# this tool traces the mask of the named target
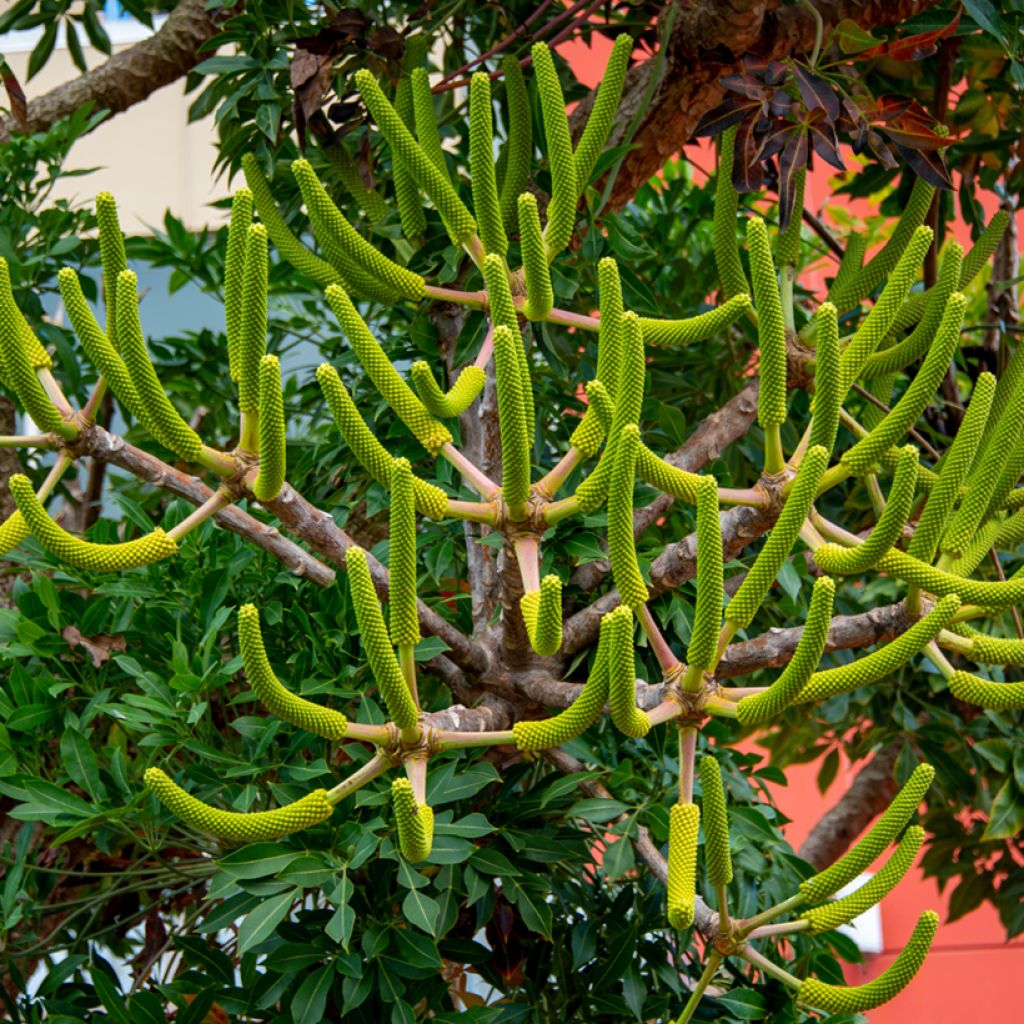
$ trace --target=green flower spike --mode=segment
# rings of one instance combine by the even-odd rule
[[[949,689],[954,697],[967,703],[999,711],[1024,709],[1024,682],[1002,683],[984,680],[964,671],[956,671],[948,682]]]
[[[4,555],[9,551],[16,547],[31,535],[31,531],[28,527],[23,516],[20,511],[16,510],[0,525],[0,555]]]
[[[702,813],[705,835],[705,860],[708,884],[715,887],[728,885],[733,879],[726,794],[723,786],[720,767],[716,759],[709,755],[702,758],[700,770],[703,797]]]
[[[524,512],[531,488],[528,422],[525,416],[523,394],[517,348],[521,348],[521,342],[506,326],[494,328],[494,355],[502,457],[502,491],[505,504],[518,515]]]
[[[633,48],[633,38],[627,34],[620,34],[615,40],[584,130],[575,151],[575,177],[578,191],[581,195],[588,185],[595,166],[606,145],[620,103],[629,61]]]
[[[687,929],[693,924],[695,909],[695,888],[697,853],[700,817],[699,807],[692,803],[677,803],[670,808],[667,898],[668,920],[671,927],[677,930]]]
[[[657,347],[680,346],[703,341],[713,337],[745,315],[751,308],[750,297],[745,292],[731,298],[722,305],[707,312],[682,320],[659,320],[647,318],[639,318],[645,344]]]
[[[346,735],[348,723],[343,714],[298,697],[281,684],[269,664],[262,639],[258,609],[252,604],[245,604],[238,610],[238,630],[239,646],[247,679],[254,693],[270,714],[318,736],[337,741]]]
[[[340,281],[340,275],[329,263],[314,254],[296,237],[287,225],[272,196],[269,185],[260,168],[257,158],[251,152],[242,156],[242,168],[258,214],[267,231],[268,235],[283,257],[294,267],[322,287]]]
[[[801,167],[797,172],[793,205],[790,211],[789,221],[784,231],[780,231],[777,241],[776,253],[778,266],[795,266],[799,263],[801,247],[801,228],[805,194],[806,178],[806,167]]]
[[[716,659],[724,593],[723,573],[724,569],[717,482],[713,476],[700,477],[697,493],[697,593],[693,624],[687,656],[688,664],[707,672],[712,666]]]
[[[253,207],[253,194],[248,188],[235,191],[232,204],[224,271],[224,298],[225,322],[231,379],[237,381],[239,352],[243,327],[244,290],[244,277],[248,231],[252,223]]]
[[[377,681],[390,717],[399,729],[408,729],[417,725],[419,713],[395,655],[369,570],[365,550],[353,545],[346,554],[346,562],[352,599],[355,610],[361,641],[373,674]]]
[[[260,361],[266,353],[268,277],[269,272],[267,232],[263,224],[249,226],[247,234],[245,263],[243,275],[242,325],[238,338],[236,361],[240,412],[253,413],[259,411],[259,371]]]
[[[844,394],[841,387],[838,313],[834,304],[826,302],[819,307],[815,315],[817,328],[816,339],[816,358],[814,404],[809,444],[821,446],[831,455],[835,444]]]
[[[853,893],[840,899],[806,911],[799,916],[809,922],[811,935],[832,930],[850,922],[878,903],[902,880],[912,865],[925,837],[924,829],[919,826],[913,826],[907,829],[896,850],[879,872]]]
[[[949,623],[960,607],[960,598],[955,594],[950,594],[940,600],[931,611],[894,640],[868,655],[842,666],[814,673],[796,698],[798,703],[808,703],[874,683],[891,675],[923,650]],[[743,698],[742,702],[759,698]]]
[[[956,628],[972,640],[971,659],[982,664],[992,664],[1020,666],[1024,665],[1024,640],[995,637],[975,631],[961,624]]]
[[[447,178],[448,171],[441,143],[433,98],[426,69],[420,67],[414,69],[409,76],[410,81],[415,132],[420,146],[437,169]]]
[[[760,380],[758,422],[762,427],[783,424],[787,417],[787,374],[785,329],[778,283],[766,226],[760,217],[752,217],[747,224],[747,238],[755,307],[757,311],[760,352]]]
[[[101,572],[117,572],[153,563],[177,552],[177,543],[159,527],[146,535],[130,541],[112,544],[97,544],[88,542],[65,531],[50,518],[36,496],[30,480],[22,474],[14,474],[9,481],[10,492],[27,526],[42,546],[68,564],[80,569]]]
[[[421,862],[429,856],[432,848],[434,821],[433,809],[424,804],[417,805],[410,781],[405,778],[395,778],[392,784],[392,797],[394,805],[400,847],[403,857],[413,863]]]
[[[737,718],[745,727],[760,724],[780,713],[796,701],[813,676],[826,644],[831,618],[835,589],[835,583],[828,577],[821,577],[815,581],[806,621],[798,644],[789,663],[773,683],[763,693],[742,697],[737,706]]]
[[[379,392],[424,448],[432,455],[436,456],[444,444],[451,441],[452,436],[448,429],[431,415],[397,372],[345,292],[340,286],[332,285],[325,291],[328,301],[359,361]]]
[[[650,717],[636,706],[636,680],[633,638],[634,624],[633,614],[626,605],[620,605],[602,618],[601,629],[608,634],[608,665],[609,707],[613,722],[619,730],[629,737],[638,738],[644,737],[651,727]]]
[[[338,140],[335,144],[329,144],[322,152],[350,195],[365,212],[370,223],[375,224],[383,219],[388,214],[389,207],[383,196],[375,189],[369,188],[363,180],[358,165],[342,141]]]
[[[449,392],[443,392],[437,382],[429,365],[425,361],[419,360],[410,367],[410,374],[417,394],[430,414],[440,419],[454,418],[462,414],[473,402],[483,390],[486,383],[486,372],[483,368],[471,365],[463,368]]]
[[[550,313],[553,303],[553,292],[550,271],[546,256],[536,199],[531,193],[523,193],[518,199],[518,218],[527,301],[523,312],[527,319],[534,321],[544,320]]]
[[[515,222],[518,199],[526,187],[533,157],[532,122],[528,90],[523,73],[515,56],[508,53],[502,60],[503,78],[506,86],[507,138],[503,152],[504,174],[501,182],[500,201],[504,226],[511,231]]]
[[[193,797],[175,783],[160,768],[150,767],[145,774],[145,786],[170,810],[190,826],[206,834],[238,842],[250,842],[276,839],[311,827],[329,818],[334,809],[324,789],[315,790],[295,802],[270,811],[250,813],[227,812],[212,807]]]
[[[1010,222],[1010,214],[1004,210],[999,210],[993,216],[963,261],[958,289],[963,291],[987,263],[998,247],[1000,241]]]
[[[725,619],[742,629],[749,625],[792,549],[810,509],[828,461],[828,455],[824,447],[810,447],[805,455],[784,506],[768,538],[726,610]]]
[[[390,489],[395,459],[383,448],[374,434],[367,426],[334,368],[324,362],[317,370],[317,379],[324,394],[336,425],[357,460],[375,480]],[[447,510],[448,499],[443,490],[416,477],[414,481],[417,510],[435,520],[443,518]]]
[[[391,486],[389,572],[390,637],[395,645],[415,646],[421,638],[416,596],[417,573],[416,568],[416,532],[414,478],[408,460],[401,458],[394,461]]]
[[[868,241],[866,232],[847,235],[845,249],[837,273],[829,290],[828,301],[838,306],[837,299],[842,299],[852,305],[858,297],[848,298],[852,293],[855,279],[861,271]]]
[[[737,128],[733,127],[726,130],[720,138],[713,221],[713,249],[721,289],[727,297],[732,298],[744,293],[750,294],[751,289],[740,260],[737,233],[738,196],[732,181],[734,150]]]
[[[104,299],[106,315],[105,335],[116,353],[118,349],[118,339],[116,309],[117,279],[119,274],[127,269],[126,254],[115,201],[112,195],[106,191],[96,195],[96,213],[99,232],[99,248],[103,273]]]
[[[186,461],[197,462],[204,446],[198,435],[184,420],[171,403],[161,384],[148,354],[139,316],[139,302],[136,275],[129,270],[119,274],[117,297],[118,309],[117,316],[121,357],[139,398],[137,413],[144,426],[154,439]]]
[[[935,339],[920,369],[898,402],[879,424],[842,456],[841,464],[857,476],[868,472],[893,445],[900,440],[921,415],[946,373],[960,340],[960,333],[966,302],[962,294],[956,293],[950,299]]]
[[[934,777],[934,769],[930,764],[923,763],[918,765],[889,806],[866,835],[837,862],[800,884],[800,894],[808,901],[821,902],[859,876],[897,837],[921,803]]]
[[[550,50],[545,43],[538,42],[532,47],[531,54],[543,119],[551,183],[551,198],[547,212],[548,221],[544,236],[548,260],[552,261],[568,244],[575,226],[577,203],[580,193],[563,92]]]
[[[485,72],[477,72],[472,76],[470,90],[470,168],[474,208],[485,252],[505,256],[508,246],[501,213],[496,180],[493,143],[493,112],[489,75]]]
[[[615,447],[614,461],[611,468],[608,499],[608,546],[613,578],[621,601],[628,608],[637,611],[645,604],[648,596],[648,587],[642,576],[637,559],[633,527],[633,497],[638,449],[640,444],[639,428],[630,423],[623,430]]]
[[[252,485],[253,493],[259,502],[267,502],[276,498],[280,492],[284,482],[286,465],[286,436],[280,365],[276,356],[266,355],[260,361],[258,372],[259,402],[260,415],[258,426],[259,461],[257,475]]]
[[[530,370],[519,327],[519,322],[510,287],[508,267],[503,258],[494,253],[485,257],[482,270],[487,292],[489,318],[494,327],[506,326],[516,343],[513,349],[518,367],[523,408],[528,438],[532,439],[535,420],[534,400]]]
[[[1008,608],[1024,601],[1024,578],[1016,578],[1003,582],[991,582],[968,579],[930,566],[897,549],[892,549],[877,564],[878,571],[891,575],[939,597],[956,594],[966,603],[981,605],[991,609]],[[819,556],[826,551],[826,559],[832,556],[831,545],[825,545],[815,553],[815,560],[822,564]]]
[[[929,951],[938,925],[938,915],[933,911],[925,911],[921,916],[907,945],[882,975],[865,985],[854,987],[833,986],[810,977],[803,981],[797,993],[798,1001],[833,1014],[859,1012],[872,1009],[891,1000],[907,986],[916,974]]]
[[[422,244],[426,231],[426,217],[416,182],[398,154],[392,151],[392,169],[395,193],[403,235],[417,248]],[[415,119],[411,80],[407,75],[397,82],[395,94],[395,109],[402,121],[411,132],[415,130]]]
[[[525,593],[520,602],[520,607],[531,645],[536,653],[542,656],[551,656],[557,653],[562,644],[562,585],[559,576],[549,574],[542,579],[540,590]]]
[[[355,84],[378,127],[417,184],[434,203],[454,245],[461,245],[476,234],[477,226],[473,216],[459,198],[450,180],[441,173],[414,138],[369,71],[363,68],[354,75]]]

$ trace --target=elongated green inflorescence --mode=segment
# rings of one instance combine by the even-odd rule
[[[317,378],[326,399],[336,425],[358,461],[376,481],[390,489],[395,459],[384,449],[374,434],[367,426],[334,368],[325,363],[318,368]],[[448,500],[443,490],[436,486],[415,478],[416,509],[433,519],[442,519],[446,513]]]
[[[1024,682],[994,682],[982,679],[965,671],[955,671],[948,681],[950,693],[959,700],[975,705],[999,711],[1024,709]]]
[[[760,380],[758,421],[761,426],[780,425],[785,422],[787,415],[787,372],[785,328],[777,277],[772,257],[767,229],[761,217],[751,217],[746,228],[755,307],[758,317],[758,333],[760,349]]]
[[[801,167],[797,172],[793,204],[786,228],[779,232],[776,249],[776,261],[778,265],[795,267],[799,263],[801,247],[801,228],[806,186],[806,167]]]
[[[826,302],[819,307],[815,315],[817,330],[816,337],[817,345],[813,412],[809,442],[810,446],[820,446],[831,455],[835,445],[844,393],[841,385],[838,312],[834,304]]]
[[[559,576],[549,574],[541,580],[540,590],[525,593],[520,602],[520,607],[531,645],[535,652],[542,656],[553,656],[560,649],[562,641],[562,585]]]
[[[493,113],[489,75],[484,72],[477,72],[472,76],[470,90],[470,168],[474,209],[485,251],[505,256],[508,246],[508,242],[503,223],[496,181],[493,144]]]
[[[333,740],[340,740],[345,736],[348,724],[345,715],[297,696],[283,686],[272,669],[266,654],[261,633],[258,609],[252,604],[245,604],[238,610],[238,630],[239,648],[248,682],[259,700],[272,715],[297,726],[315,735]]]
[[[264,225],[258,224],[248,228],[243,284],[242,326],[238,339],[236,362],[240,412],[252,413],[259,411],[259,372],[260,362],[266,353],[268,278],[269,271],[267,234]]]
[[[118,572],[152,563],[176,553],[178,544],[160,528],[144,536],[127,542],[109,544],[97,544],[88,542],[65,531],[50,518],[36,496],[30,480],[22,474],[15,474],[9,480],[10,491],[26,525],[42,546],[68,564],[80,569],[99,572]]]
[[[515,348],[522,343],[506,326],[494,328],[494,355],[502,457],[502,490],[505,503],[510,509],[520,510],[525,506],[530,494],[530,469],[528,425],[525,414],[519,361]]]
[[[421,638],[417,606],[416,534],[414,477],[408,460],[400,458],[395,460],[392,473],[390,514],[389,557],[390,580],[389,589],[390,634],[393,644],[400,646],[417,644]]]
[[[878,570],[919,587],[923,590],[940,597],[956,593],[965,603],[981,605],[991,609],[1008,608],[1024,600],[1024,578],[1011,579],[1005,582],[991,582],[968,579],[926,564],[904,552],[894,548],[880,560],[877,566]],[[833,545],[825,545],[815,553],[815,559],[821,567],[828,571],[826,564],[832,553]],[[824,552],[825,562],[821,561]]]
[[[267,355],[261,359],[258,370],[259,405],[260,413],[258,428],[259,461],[257,474],[252,486],[254,496],[261,502],[268,502],[277,497],[284,483],[286,464],[286,435],[280,366],[277,356]]]
[[[974,279],[995,252],[1010,222],[1010,214],[1005,210],[999,210],[994,215],[964,259],[958,289],[962,290]]]
[[[745,315],[751,308],[750,297],[745,292],[731,298],[722,305],[709,311],[684,320],[662,320],[639,318],[645,343],[655,347],[679,346],[706,340],[713,337]]]
[[[954,593],[942,598],[933,609],[899,636],[878,650],[845,665],[814,673],[796,698],[798,703],[808,703],[874,683],[889,676],[925,648],[951,620],[961,606],[960,598]]]
[[[714,757],[707,755],[701,760],[700,771],[702,790],[702,814],[705,836],[705,861],[708,884],[715,887],[727,885],[734,879],[730,849],[729,825],[726,798],[718,762]]]
[[[242,166],[248,186],[252,193],[254,204],[268,235],[283,257],[294,267],[322,287],[340,281],[340,275],[328,262],[315,255],[296,237],[287,225],[276,204],[255,155],[248,153],[242,157]]]
[[[595,166],[606,145],[619,105],[633,47],[633,40],[628,34],[620,34],[615,40],[584,130],[575,150],[575,174],[577,191],[581,194],[586,189]]]
[[[737,718],[745,727],[760,724],[780,713],[796,701],[811,679],[824,651],[830,626],[835,590],[835,583],[826,576],[815,581],[807,617],[800,639],[789,663],[772,684],[763,693],[742,697],[737,706]]]
[[[614,461],[611,468],[608,499],[608,548],[613,577],[620,599],[625,606],[635,611],[639,610],[647,600],[648,590],[637,561],[633,527],[633,496],[638,449],[640,444],[639,429],[634,423],[624,427],[615,447]]]
[[[24,541],[31,535],[31,531],[25,521],[24,516],[16,509],[0,526],[0,555],[4,555]]]
[[[388,214],[388,206],[383,196],[374,188],[369,187],[363,179],[357,164],[342,141],[339,139],[332,144],[328,144],[323,150],[324,155],[342,183],[351,196],[365,212],[369,221],[374,225]]]
[[[697,492],[697,591],[693,625],[687,655],[688,664],[706,671],[712,667],[716,657],[724,594],[724,568],[717,482],[713,476],[700,477]]]
[[[857,233],[847,236],[846,245],[837,273],[829,290],[828,301],[838,306],[837,299],[842,299],[852,305],[859,296],[851,297],[853,281],[861,271],[868,242],[866,233]],[[844,310],[849,306],[843,305]]]
[[[1024,666],[1024,640],[995,637],[972,630],[964,632],[972,640],[971,659],[982,664],[991,664]],[[958,630],[964,628],[962,623]]]
[[[436,380],[430,367],[425,361],[420,360],[411,365],[410,374],[417,394],[430,414],[439,418],[453,418],[458,416],[468,408],[483,390],[486,382],[486,371],[481,367],[471,365],[463,368],[455,382],[447,393],[442,391]]]
[[[619,730],[629,737],[638,738],[645,736],[651,727],[650,717],[636,706],[636,680],[633,638],[634,620],[631,609],[621,604],[602,618],[601,631],[607,634],[608,656],[608,703],[613,722]]]
[[[504,150],[504,171],[500,191],[500,204],[505,227],[511,230],[515,222],[517,201],[526,187],[533,155],[532,120],[528,90],[523,73],[515,56],[508,53],[502,60],[503,78],[506,86],[507,138]]]
[[[872,1009],[891,1000],[908,985],[917,972],[930,949],[938,924],[938,915],[933,911],[925,911],[921,916],[908,943],[889,967],[878,977],[862,986],[848,987],[830,985],[813,978],[803,980],[797,994],[798,1001],[833,1014],[861,1012]]]
[[[798,537],[800,530],[809,511],[828,461],[828,455],[823,447],[811,447],[806,453],[784,506],[768,538],[726,610],[725,616],[728,621],[742,628],[750,624]]]
[[[436,456],[444,444],[451,441],[452,436],[448,429],[431,415],[397,372],[345,292],[340,286],[332,285],[325,291],[328,301],[358,359],[379,392],[410,431],[430,454]]]
[[[529,366],[522,340],[518,319],[509,281],[509,271],[504,259],[496,254],[489,254],[484,261],[482,270],[487,292],[490,319],[494,327],[506,326],[516,342],[514,352],[519,369],[519,384],[522,394],[521,398],[526,425],[528,439],[532,439],[535,417],[533,392]]]
[[[821,902],[859,876],[898,836],[923,799],[934,777],[934,769],[930,764],[923,763],[918,765],[891,803],[866,835],[837,862],[800,884],[800,893],[808,901]]]
[[[950,515],[972,464],[987,423],[995,387],[995,379],[990,373],[981,373],[975,383],[969,405],[955,437],[942,460],[938,480],[932,488],[908,548],[908,553],[924,562],[932,560],[943,533],[951,523]]]
[[[99,192],[96,197],[96,211],[99,239],[99,247],[103,274],[104,298],[106,318],[105,333],[110,344],[116,352],[119,345],[118,340],[116,306],[117,282],[118,275],[127,268],[124,240],[120,227],[116,203],[112,195],[107,192]]]
[[[247,813],[228,812],[212,807],[193,797],[175,783],[160,768],[150,767],[145,774],[145,786],[170,810],[190,826],[206,834],[238,842],[250,842],[274,839],[306,829],[329,818],[333,810],[325,789],[315,790],[295,802],[270,811]]]
[[[551,52],[545,43],[537,42],[532,48],[531,52],[536,84],[541,106],[551,182],[551,198],[547,212],[548,220],[544,236],[549,262],[567,247],[575,225],[577,202],[580,192],[563,93]]]
[[[667,915],[670,926],[678,930],[689,928],[693,923],[695,911],[695,888],[697,853],[700,818],[699,808],[694,803],[677,803],[670,808],[667,895]]]
[[[346,567],[362,645],[379,687],[390,717],[399,729],[407,729],[416,726],[419,714],[393,650],[370,573],[365,551],[354,545],[346,553]]]
[[[426,217],[421,201],[418,187],[412,175],[397,152],[392,149],[392,172],[394,181],[395,197],[403,233],[414,246],[418,247],[422,244],[426,230]],[[395,93],[395,107],[397,114],[410,132],[415,131],[415,119],[411,80],[410,76],[405,76],[397,82]]]
[[[392,783],[392,796],[395,812],[399,844],[403,857],[413,863],[419,863],[429,857],[432,847],[434,824],[433,810],[425,804],[417,804],[410,781],[406,778],[395,778]]]
[[[934,341],[922,366],[901,398],[881,422],[842,456],[841,464],[856,475],[868,472],[891,447],[901,439],[919,417],[933,396],[949,365],[958,346],[966,301],[961,294],[955,293],[950,299]]]
[[[738,207],[738,196],[732,182],[736,126],[726,130],[720,138],[713,221],[713,249],[720,285],[726,297],[732,298],[744,293],[750,294],[751,290],[740,259],[736,227]]]
[[[448,172],[442,147],[434,104],[427,71],[423,68],[414,68],[409,77],[416,137],[422,150],[433,163],[437,170],[447,178]],[[475,178],[476,173],[474,169],[471,174]]]
[[[354,75],[355,84],[378,127],[420,188],[428,195],[437,209],[453,243],[460,246],[476,233],[477,227],[475,219],[458,195],[448,177],[441,173],[414,138],[369,71],[363,68]]]
[[[816,934],[831,930],[848,923],[874,906],[890,892],[900,882],[912,865],[925,837],[924,829],[919,826],[911,826],[905,833],[896,850],[879,872],[853,893],[840,899],[806,911],[799,916],[810,924],[810,934]]]
[[[518,199],[518,218],[527,302],[523,311],[526,318],[533,321],[544,320],[550,313],[553,303],[553,292],[550,270],[546,256],[536,199],[531,193],[523,193]]]
[[[226,334],[231,378],[238,381],[238,356],[243,325],[244,293],[244,276],[248,231],[252,223],[253,211],[253,192],[245,187],[235,192],[232,203],[224,272],[224,301]]]
[[[196,462],[201,454],[203,446],[198,434],[186,423],[171,403],[161,384],[148,354],[139,316],[139,304],[136,275],[129,270],[119,274],[117,299],[118,303],[118,325],[121,356],[139,399],[137,414],[149,433],[160,443],[186,461]]]

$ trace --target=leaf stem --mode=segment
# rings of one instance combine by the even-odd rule
[[[391,765],[391,758],[377,754],[363,766],[328,792],[327,799],[332,805],[336,805],[348,796],[387,770]]]
[[[721,964],[724,958],[717,950],[712,950],[705,965],[704,969],[689,998],[680,1016],[676,1019],[675,1024],[688,1024],[718,968]]]

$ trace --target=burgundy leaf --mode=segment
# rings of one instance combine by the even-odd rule
[[[754,133],[752,120],[748,119],[739,124],[734,147],[734,156],[732,180],[735,190],[742,193],[754,191],[761,187],[764,180],[764,169],[761,159],[762,140]]]
[[[834,126],[829,123],[822,117],[808,119],[805,123],[809,132],[811,144],[816,154],[838,170],[845,170],[845,165],[840,154],[838,140]]]
[[[953,184],[948,171],[939,153],[934,151],[924,151],[902,145],[894,141],[894,146],[910,168],[920,177],[932,186],[944,190],[953,190]]]
[[[794,100],[781,90],[775,90],[772,94],[769,104],[771,114],[777,116],[784,116],[790,113],[792,109]]]
[[[722,77],[718,80],[720,85],[726,89],[752,100],[764,100],[768,95],[762,84],[750,75],[728,75]]]
[[[869,147],[884,168],[889,169],[895,169],[899,165],[892,150],[876,130],[870,129],[867,133],[867,142]]]
[[[896,40],[874,47],[859,54],[859,59],[886,57],[899,61],[917,61],[933,55],[936,51],[938,44],[941,40],[950,36],[955,32],[959,24],[961,12],[958,8],[956,15],[950,23],[942,28]]]
[[[693,133],[693,137],[712,137],[720,134],[742,120],[757,108],[758,104],[743,104],[738,99],[730,98],[704,115],[698,123]]]
[[[790,134],[779,158],[779,183],[778,187],[780,226],[780,230],[785,230],[793,213],[798,175],[798,171],[806,166],[809,154],[808,145],[808,135],[805,130],[800,129]]]
[[[11,113],[19,128],[23,131],[28,131],[27,106],[27,101],[24,93],[16,77],[5,60],[0,59],[0,77],[7,93]]]
[[[777,87],[782,85],[788,77],[789,71],[788,67],[784,64],[775,60],[771,60],[767,65],[764,74],[764,83],[770,87]]]
[[[819,108],[824,111],[829,121],[833,122],[840,116],[841,108],[840,100],[833,88],[823,79],[795,63],[792,69],[803,101],[808,110]]]

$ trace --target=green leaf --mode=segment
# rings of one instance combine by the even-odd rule
[[[492,833],[496,830],[482,813],[472,813],[456,821],[446,824],[435,824],[435,836],[440,835],[457,836],[468,839],[478,838]]]
[[[319,1024],[324,1019],[323,1015],[335,972],[333,964],[325,964],[307,976],[300,986],[291,1003],[291,1013],[294,1024]]]
[[[489,762],[482,762],[470,766],[463,772],[456,774],[457,762],[452,761],[444,764],[440,770],[432,773],[428,779],[427,792],[427,803],[433,807],[457,801],[474,795],[490,783],[500,781],[500,776],[494,766]]]
[[[498,875],[504,878],[511,878],[522,874],[503,853],[489,847],[485,847],[477,850],[471,859],[472,868],[485,874]]]
[[[763,995],[759,992],[752,989],[738,989],[727,992],[718,997],[717,1001],[726,1007],[734,1017],[740,1020],[757,1021],[764,1021],[766,1014],[766,1005]]]
[[[270,842],[261,842],[247,845],[224,856],[218,862],[219,868],[234,879],[250,879],[274,876],[305,855],[300,852],[278,843]]]
[[[287,917],[294,902],[301,897],[301,890],[293,889],[263,901],[242,920],[238,930],[238,950],[240,955],[272,935],[279,923]]]
[[[96,801],[102,800],[106,790],[102,785],[96,755],[87,739],[77,730],[69,728],[65,730],[60,741],[60,751],[62,760],[70,778]]]
[[[848,55],[860,53],[884,42],[883,39],[876,38],[851,19],[843,19],[835,27],[833,31],[833,38],[837,41],[842,52]]]
[[[982,841],[988,841],[1006,839],[1016,835],[1024,826],[1024,801],[1013,780],[1009,779],[1002,785],[993,802],[988,824],[982,837]]]
[[[613,881],[621,878],[635,867],[635,858],[633,844],[628,836],[622,836],[608,846],[605,852],[602,865],[608,880]]]
[[[505,891],[518,908],[525,924],[530,930],[538,933],[548,939],[552,937],[553,921],[551,907],[546,901],[542,892],[525,887],[517,879],[508,879]]]
[[[594,823],[603,823],[618,817],[631,809],[628,805],[616,800],[600,798],[586,798],[575,803],[567,812],[567,817],[578,818]]]
[[[402,903],[402,912],[407,921],[431,935],[436,935],[435,929],[440,911],[439,903],[432,898],[428,896],[418,889],[410,889]]]
[[[348,949],[356,918],[354,910],[346,903],[339,906],[325,926],[325,932],[333,940]]]
[[[623,996],[632,1013],[639,1022],[643,1020],[643,1008],[646,997],[646,987],[635,963],[631,963],[624,974],[622,983],[623,987]]]

